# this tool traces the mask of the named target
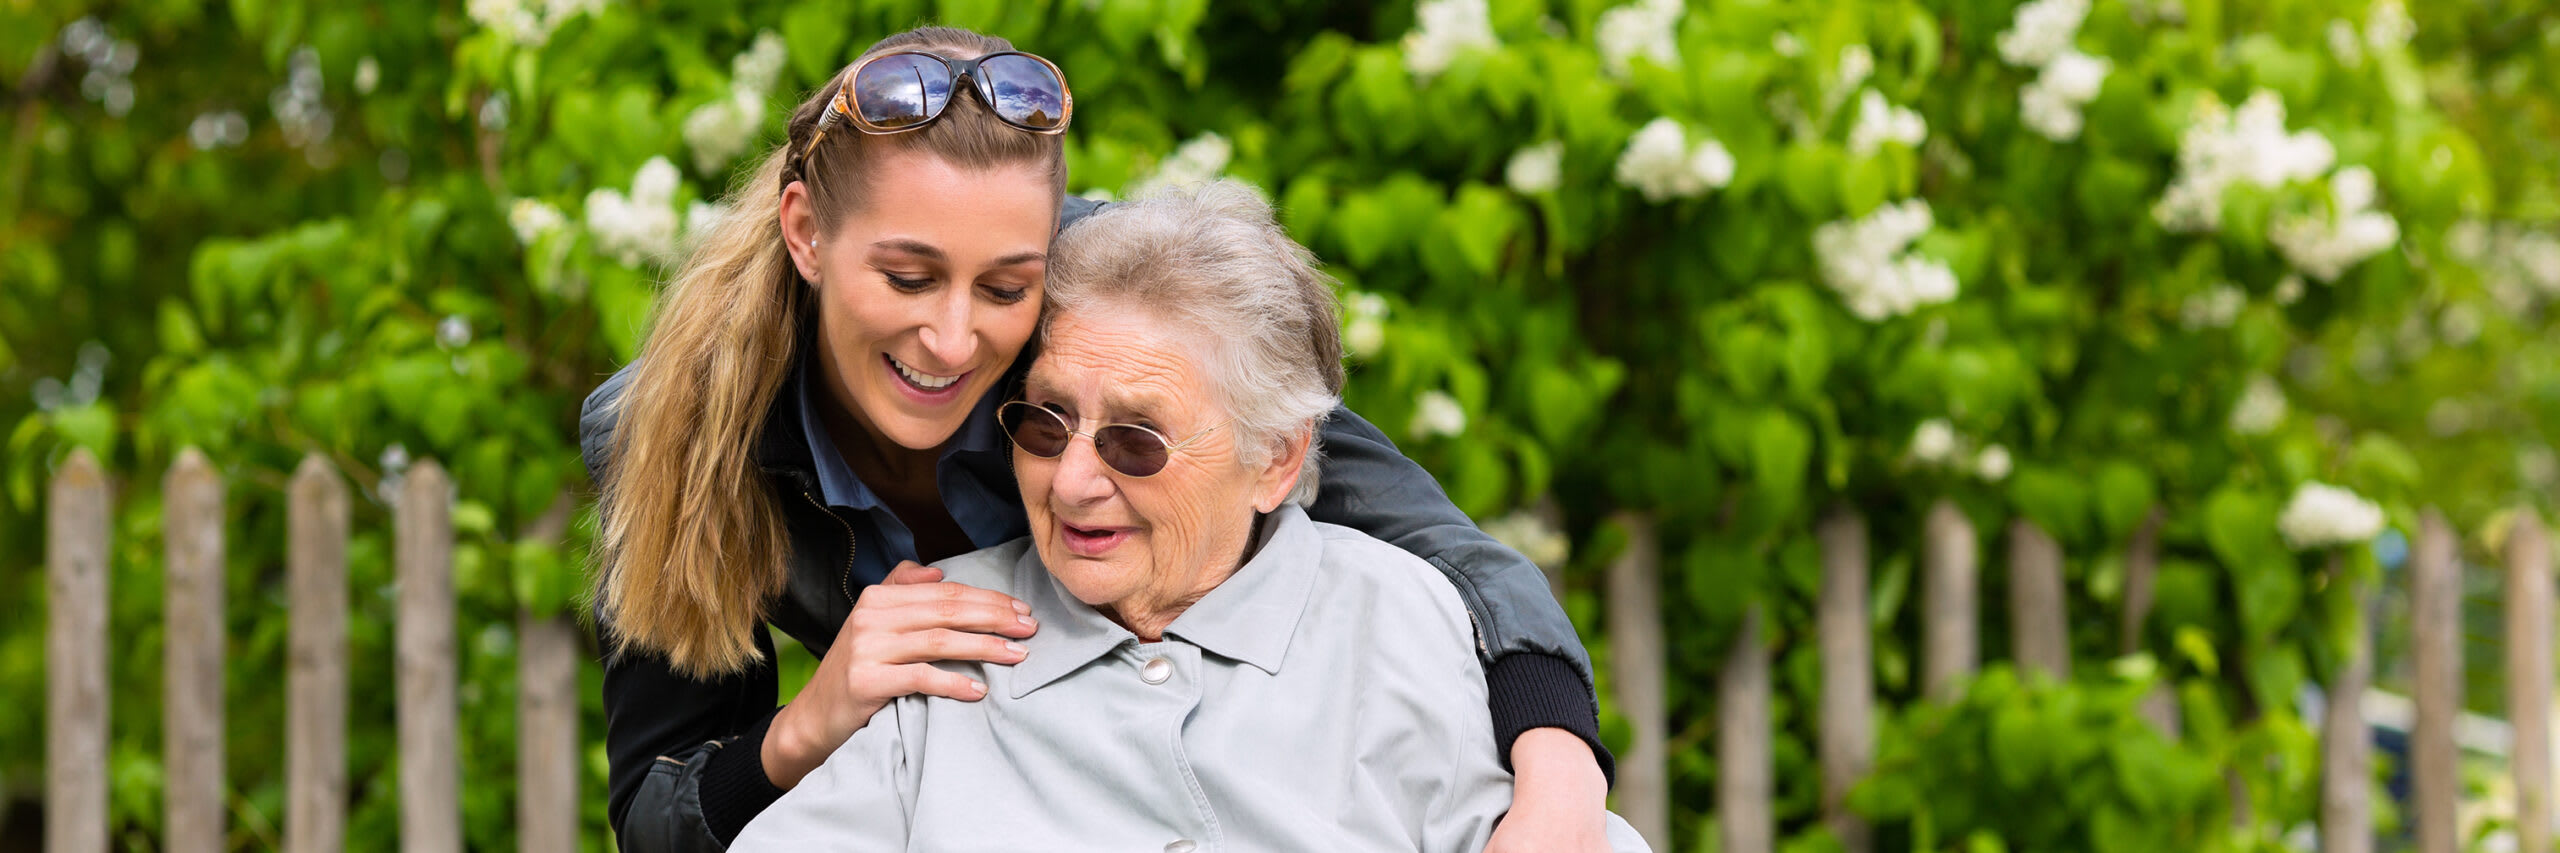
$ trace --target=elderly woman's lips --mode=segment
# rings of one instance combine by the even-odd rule
[[[1097,557],[1105,555],[1127,540],[1132,532],[1130,528],[1114,528],[1084,527],[1060,522],[1061,533],[1060,540],[1069,552],[1078,556]]]

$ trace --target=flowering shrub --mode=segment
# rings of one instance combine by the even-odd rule
[[[1625,540],[1604,518],[1634,510],[1659,521],[1671,642],[1675,850],[1711,837],[1713,677],[1746,603],[1765,605],[1776,651],[1780,828],[1800,850],[1824,845],[1813,760],[1815,516],[1850,506],[1874,523],[1876,679],[1889,712],[1866,809],[1888,849],[2265,849],[2312,814],[2308,742],[2291,702],[2334,658],[2336,594],[2376,571],[2363,543],[2430,503],[2469,524],[2558,488],[2560,216],[2552,139],[2560,24],[2548,8],[2340,0],[2262,6],[2189,0],[1846,0],[1842,2],[1437,0],[1342,6],[1299,0],[1211,12],[1205,0],[810,0],[779,9],[605,0],[472,0],[466,4],[144,1],[87,11],[50,4],[0,6],[0,83],[16,95],[0,181],[0,532],[36,542],[43,477],[70,446],[93,447],[128,476],[114,582],[121,661],[158,659],[154,473],[185,445],[203,446],[232,480],[235,601],[262,601],[279,587],[280,483],[305,452],[332,458],[359,486],[353,643],[361,660],[389,655],[384,489],[414,458],[440,459],[457,481],[466,756],[510,755],[514,613],[572,609],[585,533],[556,546],[516,535],[585,477],[572,438],[583,393],[635,353],[658,280],[790,107],[872,38],[929,19],[988,29],[1060,62],[1078,91],[1069,186],[1100,197],[1229,174],[1258,183],[1344,282],[1351,403],[1436,472],[1458,504],[1567,578],[1568,607],[1605,660],[1597,578]],[[1917,518],[1944,496],[1990,537],[2021,516],[2064,544],[2073,624],[2080,682],[2026,686],[1994,674],[1956,704],[1921,704],[1913,678]],[[281,785],[272,690],[233,690],[237,848],[272,848]],[[353,838],[384,845],[395,829],[386,672],[357,668]],[[116,820],[136,834],[157,826],[154,687],[119,677]],[[2128,589],[2122,547],[2158,512],[2157,607],[2126,653],[2113,626]],[[505,847],[513,793],[507,766],[466,764],[470,845]],[[234,678],[271,685],[283,665],[277,608],[235,607]],[[27,619],[0,633],[0,690],[39,693],[43,635]],[[2190,724],[2177,740],[2132,737],[2130,703],[2166,686]],[[38,720],[0,721],[0,779],[34,779]],[[2044,821],[2005,806],[2044,790],[2118,833]],[[2196,767],[2233,770],[2247,791],[2248,821],[2195,783]],[[4,612],[35,612],[37,571],[0,584]]]

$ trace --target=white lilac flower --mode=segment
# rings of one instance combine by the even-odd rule
[[[2289,306],[2300,300],[2305,288],[2302,278],[2297,274],[2288,273],[2278,281],[2271,294],[2272,298],[2278,305]]]
[[[1850,149],[1861,156],[1872,154],[1888,141],[1916,148],[1927,138],[1926,121],[1913,109],[1891,105],[1880,92],[1869,89],[1862,93],[1857,114],[1850,135]]]
[[[1510,158],[1505,170],[1506,182],[1515,191],[1525,195],[1537,195],[1554,191],[1560,184],[1563,144],[1555,139],[1521,149]]]
[[[2055,141],[2069,141],[2075,139],[2083,127],[2084,119],[2077,105],[2037,83],[2031,83],[2020,90],[2021,122],[2040,135]]]
[[[1388,312],[1388,305],[1385,299],[1375,294],[1358,293],[1345,300],[1346,317],[1343,341],[1346,351],[1354,357],[1363,358],[1371,357],[1383,347],[1385,335],[1385,322]]]
[[[308,45],[295,49],[290,59],[287,81],[271,93],[270,106],[286,142],[295,147],[305,147],[325,141],[332,133],[334,117],[323,101],[323,78],[318,51]]]
[[[1570,541],[1564,534],[1533,514],[1523,511],[1517,511],[1483,523],[1480,530],[1519,553],[1543,569],[1552,569],[1564,564],[1570,555]]]
[[[1984,480],[1996,483],[2004,480],[2011,472],[2013,463],[2010,452],[2004,446],[1995,444],[1985,448],[1975,459],[1975,473]]]
[[[1802,55],[1803,46],[1800,40],[1790,32],[1780,31],[1772,37],[1772,51],[1782,57],[1792,58]]]
[[[1424,391],[1417,400],[1416,411],[1410,429],[1412,434],[1420,438],[1451,437],[1463,434],[1467,425],[1467,416],[1461,404],[1452,396],[1442,390]]]
[[[1951,424],[1944,418],[1933,418],[1924,421],[1915,428],[1910,444],[1909,455],[1915,461],[1930,465],[1942,466],[1952,463],[1961,452],[1961,443]]]
[[[1729,183],[1736,165],[1729,151],[1717,139],[1704,138],[1692,146],[1685,129],[1677,122],[1667,117],[1654,119],[1636,133],[1616,163],[1615,176],[1621,184],[1638,190],[1648,201],[1659,202],[1674,198],[1695,198]]]
[[[673,165],[661,157],[653,157],[637,172],[630,195],[604,187],[593,191],[586,199],[586,214],[589,231],[596,237],[598,247],[626,265],[637,265],[647,259],[663,257],[674,251],[679,235],[679,221],[673,206],[673,194],[681,177]]]
[[[380,62],[374,57],[369,55],[360,59],[356,67],[352,83],[356,92],[361,95],[370,95],[378,88],[381,78]]]
[[[1854,90],[1872,76],[1875,66],[1872,49],[1862,42],[1843,47],[1838,58],[1838,91],[1843,92]]]
[[[2293,181],[2314,178],[2328,172],[2335,161],[2335,148],[2325,136],[2311,130],[2288,133],[2285,128],[2285,108],[2280,98],[2271,91],[2256,91],[2236,112],[2209,98],[2200,104],[2197,117],[2181,135],[2177,175],[2154,208],[2154,218],[2170,231],[2209,232],[2220,229],[2224,192],[2236,182],[2271,188]]]
[[[567,223],[565,217],[557,208],[536,199],[524,198],[515,201],[510,207],[509,222],[522,245],[531,246],[539,242],[543,237],[560,229]]]
[[[2385,518],[2380,507],[2348,490],[2314,481],[2303,483],[2277,518],[2278,531],[2293,549],[2304,550],[2367,542],[2380,533]]]
[[[1153,173],[1135,182],[1127,192],[1130,198],[1141,198],[1166,187],[1197,187],[1217,180],[1232,160],[1233,146],[1226,138],[1214,132],[1205,132],[1179,146],[1174,152],[1159,163]]]
[[[1473,51],[1495,49],[1500,46],[1492,30],[1486,0],[1424,0],[1416,9],[1416,26],[1402,41],[1408,72],[1425,81],[1441,72],[1461,54]]]
[[[2528,231],[2513,239],[2510,258],[2529,281],[2547,294],[2560,295],[2560,239],[2548,232]]]
[[[1882,206],[1864,218],[1827,223],[1817,228],[1812,238],[1822,277],[1854,315],[1871,322],[1909,313],[1923,306],[1951,301],[1960,287],[1951,269],[1942,263],[1905,250],[1934,224],[1927,202],[1913,199]]]
[[[2383,51],[2406,45],[2414,35],[2416,26],[2402,0],[2375,0],[2369,8],[2365,28],[2366,44],[2376,51]]]
[[[2270,227],[2269,239],[2292,265],[2318,280],[2331,281],[2356,264],[2395,245],[2400,237],[2397,222],[2390,214],[2370,209],[2376,191],[2372,171],[2360,165],[2342,168],[2331,178],[2331,203],[2326,215],[2300,213],[2283,216]]]
[[[2248,436],[2269,434],[2281,425],[2288,412],[2288,402],[2282,390],[2270,376],[2256,375],[2250,378],[2236,402],[2229,417],[2229,428],[2236,434]]]
[[[787,58],[786,42],[779,34],[770,30],[760,31],[747,50],[734,57],[732,63],[732,86],[768,94],[777,84]]]
[[[765,101],[764,93],[741,86],[733,88],[729,95],[698,107],[687,115],[682,125],[682,132],[698,172],[715,172],[726,166],[750,148],[764,119]]]
[[[2336,61],[2343,67],[2351,69],[2361,67],[2364,57],[2364,46],[2354,25],[2342,19],[2332,19],[2328,24],[2324,33],[2328,49]]]
[[[2088,0],[2034,0],[2017,8],[2011,28],[1996,36],[1997,48],[2005,61],[2017,67],[2040,67],[2056,56],[2069,49],[2090,8]]]
[[[2224,281],[2187,297],[2180,306],[2180,323],[2189,330],[2198,330],[2226,328],[2233,324],[2246,305],[2246,293]]]
[[[438,324],[436,330],[436,339],[439,346],[448,349],[457,349],[468,345],[472,338],[472,332],[468,319],[458,314],[445,316]]]
[[[558,27],[574,16],[600,11],[605,0],[466,0],[466,14],[476,23],[499,34],[502,40],[515,45],[538,47],[544,44]]]
[[[2037,79],[2020,90],[2022,124],[2056,142],[2075,140],[2085,124],[2081,108],[2096,97],[2112,65],[2109,60],[2066,49],[2042,66]]]
[[[2104,58],[2091,56],[2075,50],[2065,50],[2043,66],[2038,78],[2038,83],[2055,94],[2078,105],[2083,105],[2095,98],[2111,68],[2111,62]]]
[[[1630,72],[1634,58],[1642,56],[1661,66],[1674,68],[1679,62],[1677,42],[1678,23],[1685,10],[1681,0],[1640,0],[1636,3],[1610,9],[1600,16],[1595,29],[1595,36],[1604,67],[1612,76],[1624,77]]]
[[[190,124],[188,135],[191,144],[200,151],[240,145],[247,139],[248,126],[245,117],[235,109],[199,114]]]

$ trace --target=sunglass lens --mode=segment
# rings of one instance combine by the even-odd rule
[[[917,54],[895,54],[880,57],[865,65],[855,80],[854,103],[865,121],[877,127],[894,129],[921,123],[939,114],[950,99],[952,81],[948,67],[940,58]]]
[[[1065,85],[1047,64],[1026,56],[1007,54],[987,58],[978,66],[996,113],[1002,119],[1030,129],[1049,130],[1057,128],[1064,120]]]
[[[1160,437],[1146,430],[1131,426],[1114,425],[1105,427],[1095,433],[1097,448],[1104,462],[1115,470],[1132,477],[1148,477],[1160,472],[1168,463],[1169,449]]]
[[[1052,412],[1042,407],[1024,402],[1011,402],[999,408],[1000,423],[1019,448],[1042,458],[1054,458],[1063,453],[1070,435],[1064,422]]]

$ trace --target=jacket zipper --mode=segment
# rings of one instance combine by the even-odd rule
[[[810,492],[804,491],[803,496],[810,504],[831,519],[837,521],[845,535],[847,552],[844,567],[840,577],[840,589],[849,605],[855,604],[855,597],[850,588],[850,573],[855,561],[857,538],[849,524],[820,502]]]

